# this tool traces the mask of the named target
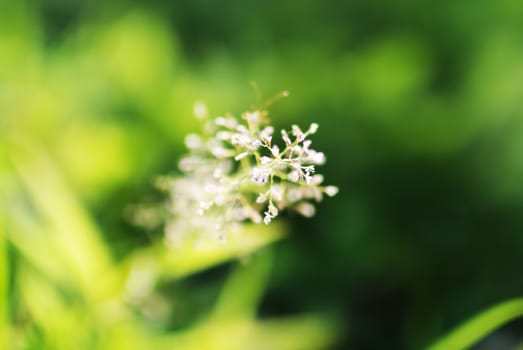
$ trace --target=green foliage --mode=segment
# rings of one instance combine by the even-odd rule
[[[73,348],[98,349],[169,349],[174,347],[184,349],[200,349],[203,343],[207,349],[243,349],[254,341],[282,343],[281,349],[296,349],[325,347],[333,340],[334,333],[321,316],[307,315],[273,321],[260,321],[256,319],[256,308],[265,288],[271,268],[270,250],[258,255],[253,252],[281,237],[283,228],[275,226],[269,232],[263,227],[245,229],[241,237],[227,245],[211,240],[198,246],[188,244],[173,250],[161,245],[141,248],[123,262],[115,262],[104,245],[101,233],[73,190],[51,160],[40,150],[10,146],[9,153],[13,169],[3,168],[4,173],[17,183],[10,185],[4,214],[8,217],[7,235],[2,234],[2,268],[1,272],[2,332],[5,348],[30,348],[33,341],[41,349],[69,349]],[[133,298],[146,297],[141,292],[152,293],[157,281],[175,280],[237,257],[250,260],[235,267],[225,286],[215,307],[204,320],[185,331],[154,330],[147,327],[144,319],[133,312]],[[8,278],[7,240],[16,253],[14,263],[17,267],[15,279]],[[21,325],[14,321],[25,313],[27,320]],[[16,303],[8,307],[8,298],[18,295]],[[310,331],[310,336],[299,335],[303,329]],[[272,322],[281,322],[281,328],[272,326]],[[12,309],[13,315],[7,315],[7,309]],[[8,289],[10,280],[15,284]]]
[[[173,83],[173,58],[176,52],[165,25],[141,12],[131,12],[114,21],[87,24],[71,35],[57,48],[43,49],[31,13],[21,7],[1,17],[20,16],[14,36],[6,29],[0,39],[4,69],[0,73],[7,92],[0,101],[1,122],[0,141],[0,186],[2,194],[0,225],[0,347],[6,349],[242,349],[259,342],[259,348],[302,349],[324,348],[334,340],[335,332],[323,315],[308,314],[265,320],[257,319],[257,308],[266,288],[272,267],[270,250],[256,251],[282,238],[285,228],[276,224],[270,227],[245,227],[242,234],[223,244],[208,238],[196,244],[190,242],[173,250],[166,247],[159,238],[121,253],[125,258],[115,259],[107,234],[92,215],[92,209],[119,186],[128,181],[142,181],[152,178],[165,152],[175,150],[191,124],[185,117],[195,98],[191,91],[199,90],[181,77]],[[203,312],[204,318],[177,330],[170,327],[167,319],[176,313],[168,297],[157,292],[163,284],[173,283],[230,260],[245,261],[235,264],[215,306]],[[126,207],[120,207],[120,216]]]
[[[228,349],[256,346],[261,349],[346,348],[418,349],[457,328],[435,345],[465,347],[490,334],[488,341],[522,334],[518,323],[494,330],[516,314],[517,304],[504,304],[460,327],[460,322],[484,307],[514,297],[522,291],[523,134],[523,51],[520,43],[523,3],[515,0],[466,2],[386,1],[209,1],[120,0],[116,2],[43,0],[0,2],[0,349],[145,349],[149,348]],[[160,200],[151,183],[155,176],[175,170],[184,135],[197,129],[191,117],[194,101],[205,100],[212,115],[241,112],[256,99],[248,81],[255,80],[267,95],[288,88],[292,97],[270,108],[276,127],[317,122],[322,126],[314,145],[327,153],[326,181],[340,186],[340,195],[321,206],[315,219],[279,226],[246,228],[244,239],[223,245],[207,240],[200,248],[189,244],[174,251],[165,248],[160,231],[142,232],[124,220],[129,205]]]

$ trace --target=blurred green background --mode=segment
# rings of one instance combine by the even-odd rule
[[[464,2],[456,1],[215,1],[118,0],[114,1],[30,0],[0,3],[0,349],[421,349],[488,307],[523,294],[523,1],[509,0]],[[156,175],[175,173],[185,134],[196,130],[191,108],[196,100],[206,101],[212,115],[241,112],[257,101],[249,82],[255,80],[266,97],[286,89],[291,96],[270,108],[275,126],[321,124],[313,143],[327,155],[326,182],[341,187],[338,196],[321,204],[316,217],[310,220],[288,216],[280,226],[249,228],[244,240],[200,250],[188,246],[173,252],[163,247],[161,232],[147,232],[130,224],[126,214],[130,205],[162,200],[152,183]],[[523,345],[523,322],[514,320],[477,343],[476,349],[508,349]]]

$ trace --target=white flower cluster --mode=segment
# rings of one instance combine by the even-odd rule
[[[324,195],[333,196],[339,191],[336,186],[322,186],[323,176],[315,173],[315,166],[324,164],[326,159],[324,154],[311,148],[312,142],[307,138],[318,130],[318,124],[313,123],[305,132],[294,124],[291,131],[281,130],[283,146],[279,146],[273,141],[274,128],[269,125],[268,113],[265,109],[245,112],[239,120],[230,115],[213,119],[208,118],[205,105],[197,104],[194,109],[196,117],[203,123],[203,131],[201,135],[191,134],[186,137],[185,141],[190,153],[181,159],[179,166],[184,176],[163,181],[163,187],[170,191],[170,218],[167,223],[166,230],[168,240],[174,244],[188,235],[209,232],[215,233],[219,239],[226,239],[225,234],[241,221],[249,221],[268,224],[284,209],[292,210],[307,217],[313,216],[315,212],[313,201],[320,202]]]

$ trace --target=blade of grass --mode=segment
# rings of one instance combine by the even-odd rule
[[[0,348],[10,348],[10,335],[9,308],[10,304],[9,295],[9,290],[10,270],[7,246],[7,213],[7,209],[8,205],[7,194],[11,177],[9,175],[7,163],[5,158],[4,145],[0,142],[0,228]]]
[[[97,299],[106,298],[108,294],[115,293],[107,282],[114,282],[116,274],[113,268],[110,255],[101,239],[100,233],[85,209],[77,198],[73,189],[68,186],[67,182],[58,169],[42,150],[37,150],[33,147],[24,144],[12,149],[11,161],[40,215],[47,221],[51,235],[49,239],[53,240],[63,257],[67,259],[68,266],[74,270],[77,281],[84,295]]]
[[[29,311],[33,320],[44,333],[44,337],[47,347],[54,349],[67,349],[88,348],[87,346],[90,338],[89,333],[89,328],[85,327],[85,323],[83,319],[85,312],[75,304],[70,301],[66,302],[65,298],[60,294],[58,289],[26,266],[22,266],[18,274],[22,298]]]
[[[251,349],[308,350],[331,349],[336,339],[339,335],[339,331],[334,321],[321,315],[311,314],[307,314],[289,317],[282,317],[277,319],[260,321],[256,320],[226,320],[202,323],[197,326],[187,330],[182,330],[159,337],[154,342],[154,349],[215,350],[236,350]]]
[[[259,301],[265,290],[272,266],[272,255],[270,251],[266,250],[254,256],[246,262],[239,264],[228,278],[224,286],[213,313],[211,319],[218,321],[220,319],[253,319],[256,314]]]
[[[241,232],[231,237],[226,243],[222,243],[213,238],[210,238],[199,244],[192,242],[185,242],[181,246],[171,249],[169,249],[163,245],[158,245],[146,250],[141,251],[129,259],[128,264],[131,268],[143,266],[154,266],[161,278],[182,278],[186,276],[230,260],[244,257],[259,249],[283,238],[285,229],[281,224],[273,223],[269,226],[252,225],[244,227]]]
[[[0,214],[0,348],[7,348],[9,340],[9,316],[8,312],[9,308],[9,296],[8,292],[9,274],[9,262],[7,252],[7,248],[5,230],[4,210]]]
[[[513,300],[507,301],[490,308],[476,316],[427,348],[429,350],[457,350],[469,348],[497,328],[510,321],[523,316],[523,298],[519,298]]]
[[[24,215],[14,202],[6,212],[9,216],[9,229],[7,237],[13,248],[18,252],[25,262],[29,264],[36,270],[47,278],[57,284],[66,285],[70,284],[74,277],[66,262],[61,256],[56,246],[48,239],[49,235],[48,228],[34,220],[35,218]]]
[[[333,320],[321,315],[311,314],[304,314],[296,316],[284,317],[258,322],[251,335],[250,340],[256,342],[260,349],[300,350],[307,350],[330,349],[332,348],[339,333],[338,324]]]

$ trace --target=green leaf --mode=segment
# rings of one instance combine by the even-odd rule
[[[163,245],[157,245],[147,250],[142,250],[132,257],[128,263],[133,268],[140,268],[140,266],[152,267],[163,278],[180,278],[217,265],[233,259],[240,259],[248,256],[255,251],[283,238],[285,230],[283,226],[273,222],[270,226],[260,225],[246,225],[242,227],[241,231],[237,232],[229,237],[226,243],[220,242],[214,238],[203,239],[202,241],[197,243],[190,241],[183,242],[180,246],[170,249]]]
[[[224,319],[252,319],[255,317],[260,300],[265,291],[269,276],[272,269],[272,252],[267,249],[262,252],[258,253],[247,261],[239,263],[228,278],[224,286],[214,311],[211,318],[217,321]]]
[[[456,350],[469,348],[484,337],[502,325],[510,321],[523,316],[523,298],[519,298],[513,300],[507,301],[497,305],[481,313],[465,323],[452,332],[436,342],[427,349],[429,350]]]
[[[5,233],[5,225],[3,211],[0,214],[0,348],[5,348],[7,347],[9,328],[9,317],[8,313],[9,307],[8,291],[9,271],[9,264],[7,252],[7,247]]]
[[[19,177],[38,213],[48,228],[46,238],[51,241],[59,251],[60,257],[64,259],[69,269],[73,271],[78,284],[86,296],[100,300],[104,298],[103,294],[115,292],[107,289],[110,285],[110,281],[115,278],[116,272],[106,245],[101,238],[101,234],[75,193],[57,167],[41,147],[38,149],[26,142],[13,145],[10,152],[11,160]],[[98,282],[93,286],[94,280]]]

